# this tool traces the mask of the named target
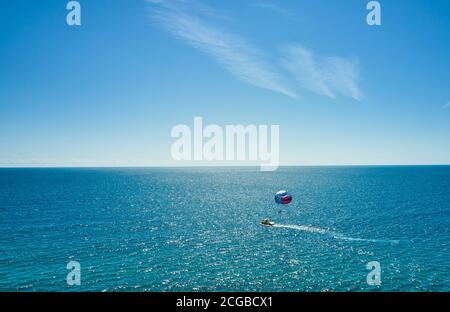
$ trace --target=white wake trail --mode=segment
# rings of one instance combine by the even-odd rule
[[[276,224],[272,227],[291,229],[304,232],[307,232],[320,234],[327,235],[336,239],[351,241],[371,242],[376,243],[384,243],[397,244],[401,242],[398,240],[371,239],[367,239],[350,237],[344,235],[336,232],[321,228],[308,225],[302,225]]]

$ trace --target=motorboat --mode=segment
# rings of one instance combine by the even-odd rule
[[[274,222],[269,220],[270,219],[263,219],[261,222],[262,225],[267,226],[273,226],[275,223]]]

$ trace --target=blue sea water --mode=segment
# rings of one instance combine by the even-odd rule
[[[274,172],[261,172],[256,168],[211,168],[61,169],[0,169],[0,291],[450,291],[450,166],[407,166],[402,167],[283,167]],[[81,286],[68,286],[66,280],[69,270],[65,267],[71,259],[81,263]],[[287,189],[294,197],[294,201],[279,214],[272,195],[280,189]],[[366,264],[377,260],[381,266],[381,286],[368,285]],[[267,217],[274,220],[278,226],[268,227],[260,226],[260,220]]]

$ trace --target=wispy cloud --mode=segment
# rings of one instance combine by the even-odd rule
[[[297,97],[296,92],[291,89],[276,69],[267,62],[263,52],[246,41],[243,37],[225,30],[218,26],[218,21],[227,21],[228,17],[221,14],[215,10],[196,1],[178,0],[147,0],[151,5],[151,16],[156,23],[176,38],[181,40],[193,47],[202,51],[208,55],[234,76],[240,80],[254,86],[280,93],[293,98]],[[349,97],[359,101],[363,98],[363,93],[359,85],[359,66],[357,61],[336,56],[321,56],[316,54],[300,45],[289,45],[282,49],[281,63],[301,88],[335,99],[339,95]],[[280,14],[288,14],[289,12],[269,2],[258,2],[257,5],[263,8],[276,11]]]
[[[265,9],[273,12],[281,16],[286,18],[290,18],[292,17],[292,13],[289,11],[273,3],[265,2],[259,2],[255,5],[263,9]]]
[[[215,14],[213,10],[207,7],[194,2],[188,2],[181,0],[147,0],[152,6],[152,18],[165,29],[177,38],[206,53],[223,66],[229,72],[242,81],[257,87],[270,90],[295,98],[296,94],[285,85],[281,78],[265,60],[262,52],[248,43],[241,37],[235,34],[224,31],[220,29],[209,21],[211,14]]]
[[[359,74],[358,62],[340,57],[325,57],[313,55],[313,52],[301,46],[296,45],[285,47],[282,51],[283,54],[282,61],[283,66],[291,73],[299,84],[304,88],[308,90],[334,99],[338,94],[350,97],[356,100],[361,100],[363,96],[362,92],[358,84]]]
[[[445,106],[444,104],[442,108],[445,109],[446,109],[450,108],[450,102],[446,103]]]

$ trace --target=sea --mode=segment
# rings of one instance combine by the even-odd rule
[[[273,172],[262,172],[256,167],[126,168],[44,168],[0,169],[0,291],[158,291],[313,291],[363,292],[370,291],[450,291],[450,166],[340,166],[336,167],[281,167]],[[286,189],[293,197],[292,203],[280,206],[274,202],[274,193]],[[260,222],[266,217],[276,223],[271,227],[263,226]],[[74,269],[73,263],[79,264],[79,270]]]

